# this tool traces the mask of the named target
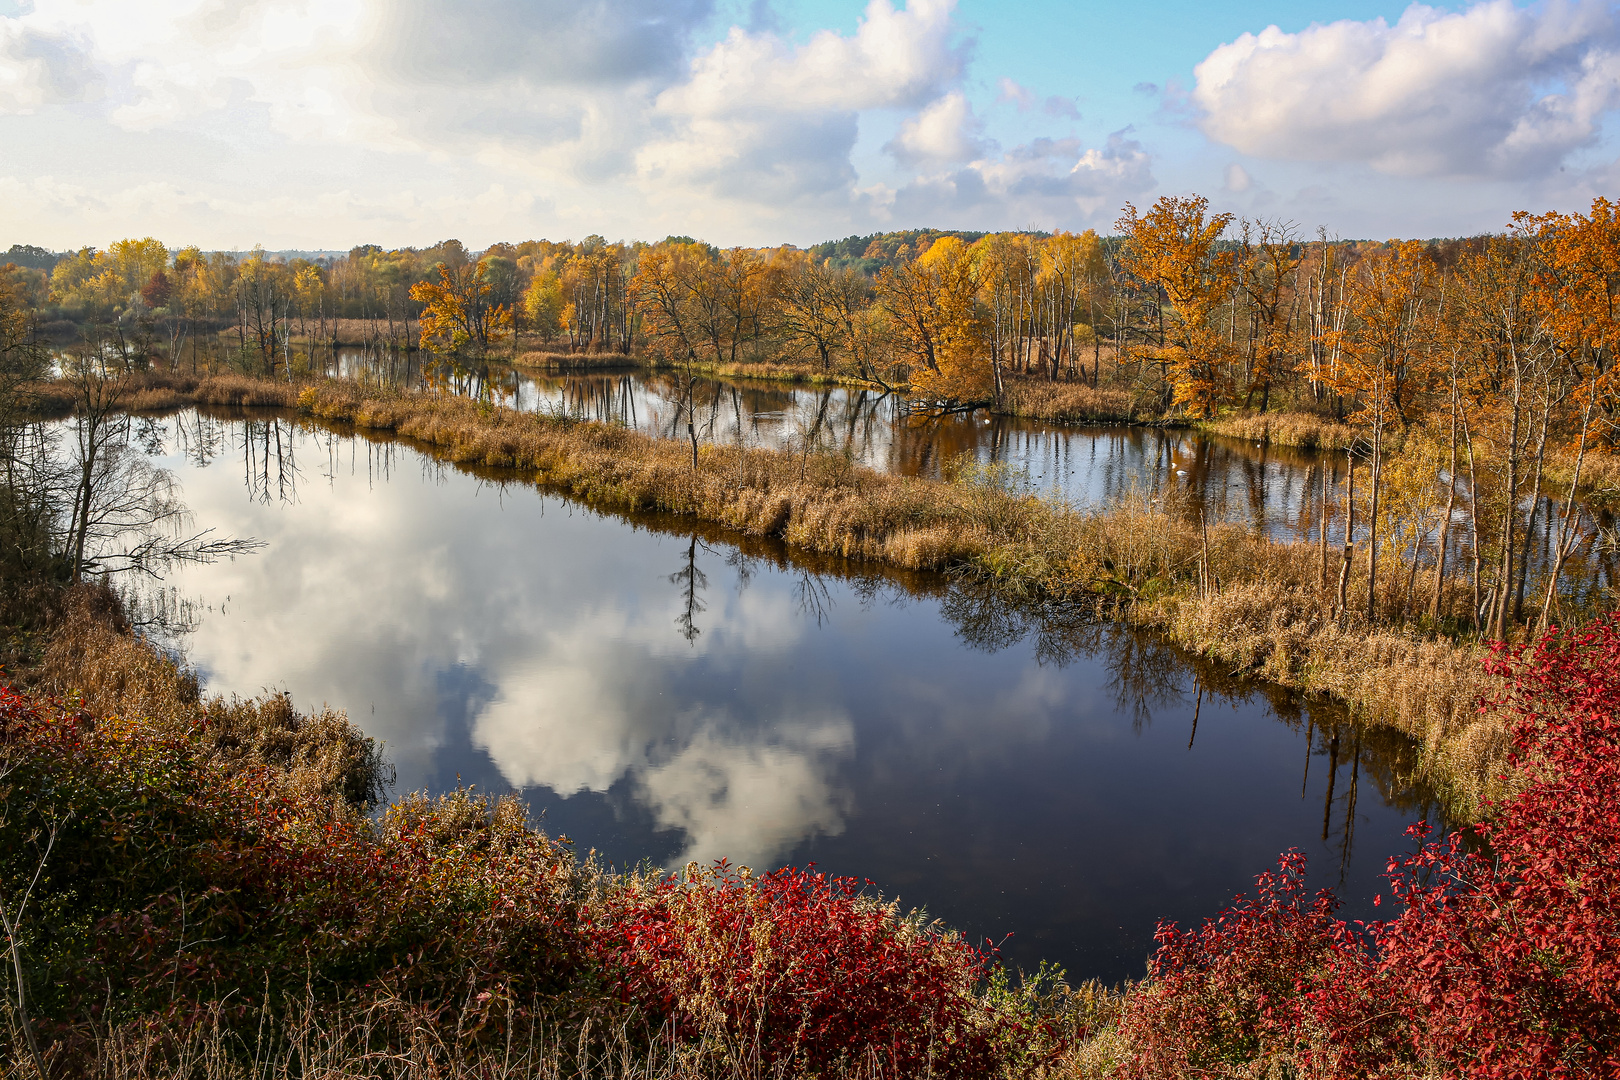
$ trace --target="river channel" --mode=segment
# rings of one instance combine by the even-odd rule
[[[1194,922],[1213,913],[1291,847],[1309,854],[1313,884],[1339,888],[1350,917],[1369,917],[1387,857],[1406,848],[1406,825],[1436,812],[1427,793],[1399,781],[1412,756],[1404,741],[1354,729],[1336,712],[1194,662],[1149,636],[1089,621],[1078,611],[1022,609],[966,581],[813,558],[667,516],[607,516],[510,474],[456,468],[416,448],[277,415],[186,411],[140,422],[146,451],[175,474],[198,525],[265,542],[258,554],[177,571],[162,584],[171,614],[190,622],[177,641],[212,691],[248,695],[283,689],[305,710],[330,703],[382,741],[399,774],[395,793],[470,784],[494,793],[518,792],[542,827],[619,866],[727,858],[759,868],[810,862],[931,912],[1025,969],[1049,959],[1079,978],[1142,975],[1158,918]],[[1089,484],[1099,462],[1125,477],[1153,457],[1155,433],[1114,431],[1068,465]],[[892,425],[887,450],[875,439],[862,454],[900,454],[905,429]]]

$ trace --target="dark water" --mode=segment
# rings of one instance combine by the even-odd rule
[[[975,411],[941,416],[913,413],[901,396],[870,390],[737,380],[698,379],[693,394],[700,441],[840,453],[883,472],[938,478],[949,462],[965,458],[1004,465],[1033,491],[1084,506],[1109,504],[1131,493],[1173,493],[1190,514],[1204,513],[1210,521],[1238,521],[1280,538],[1315,536],[1324,482],[1333,502],[1344,480],[1345,455],[1269,447],[1177,429],[1116,426],[1066,426]],[[550,412],[617,424],[660,437],[686,439],[685,383],[669,372],[542,375],[495,366],[466,370],[411,357],[388,360],[355,351],[339,353],[332,374],[432,386],[462,395],[481,396],[526,411]]]
[[[260,554],[177,573],[167,584],[196,620],[182,644],[213,690],[246,694],[285,688],[304,709],[330,703],[385,742],[403,790],[472,783],[492,792],[520,791],[544,826],[619,864],[728,858],[757,867],[806,862],[865,879],[977,937],[1003,941],[1006,959],[1025,968],[1050,959],[1079,977],[1123,978],[1143,972],[1157,918],[1193,921],[1211,914],[1292,846],[1309,853],[1314,883],[1342,887],[1351,916],[1368,916],[1386,857],[1405,848],[1405,825],[1429,812],[1426,795],[1396,781],[1411,752],[1401,740],[1358,734],[1335,714],[1192,663],[1147,636],[1087,621],[1079,611],[1023,609],[960,581],[791,555],[778,545],[697,529],[677,519],[609,517],[506,476],[454,468],[412,449],[279,419],[210,418],[191,410],[152,423],[153,449],[178,478],[199,525],[266,541]]]

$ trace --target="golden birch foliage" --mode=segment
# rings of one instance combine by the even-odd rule
[[[306,316],[310,314],[316,309],[325,286],[325,282],[321,270],[312,264],[298,270],[294,277],[293,286],[299,305],[300,313]]]
[[[683,360],[694,356],[707,337],[703,328],[713,310],[700,284],[703,266],[714,259],[712,250],[703,244],[676,241],[660,243],[642,252],[638,261],[637,271],[630,283],[630,295],[641,316],[643,332],[654,349],[670,358]]]
[[[547,343],[562,330],[565,301],[561,277],[557,273],[548,271],[534,274],[523,298],[524,312],[530,328],[538,332]]]
[[[1533,245],[1537,259],[1528,294],[1528,304],[1563,358],[1582,375],[1574,403],[1580,409],[1591,399],[1595,430],[1589,433],[1597,442],[1612,447],[1620,443],[1620,376],[1614,361],[1620,350],[1620,209],[1606,198],[1594,198],[1589,215],[1553,213],[1533,215],[1520,211],[1514,215],[1514,234]]]
[[[1407,382],[1421,372],[1431,341],[1432,306],[1437,279],[1434,265],[1421,241],[1393,241],[1361,258],[1348,280],[1347,297],[1351,324],[1336,377],[1336,388],[1342,393],[1359,395],[1363,405],[1357,416],[1369,424],[1385,424],[1392,414],[1404,415]]]
[[[943,237],[933,243],[924,254],[900,266],[881,270],[876,284],[879,300],[890,317],[899,342],[914,362],[911,380],[914,393],[931,402],[960,402],[985,400],[993,391],[993,375],[985,325],[977,304],[978,282],[970,249],[957,237]]]
[[[169,258],[166,247],[154,237],[126,239],[115,242],[105,252],[87,247],[60,261],[52,272],[51,297],[56,303],[72,307],[94,307],[117,310],[127,305],[153,277],[167,267]]]
[[[1152,356],[1166,365],[1175,401],[1195,416],[1213,416],[1219,402],[1228,394],[1230,380],[1223,368],[1233,352],[1229,338],[1216,327],[1216,312],[1227,302],[1233,287],[1233,255],[1215,250],[1217,242],[1235,217],[1227,212],[1207,217],[1208,199],[1198,196],[1187,197],[1163,196],[1143,215],[1129,202],[1116,226],[1127,238],[1120,260],[1130,273],[1162,291],[1165,320],[1165,336]]]
[[[440,282],[423,281],[410,286],[410,297],[424,305],[420,320],[420,340],[422,348],[443,353],[468,350],[481,354],[506,337],[511,328],[512,312],[503,305],[489,303],[493,289],[486,277],[486,265],[481,261],[476,264],[453,267],[443,263],[438,266]]]

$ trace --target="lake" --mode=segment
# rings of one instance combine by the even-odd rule
[[[542,827],[617,865],[676,866],[723,856],[759,868],[798,863],[871,880],[874,888],[991,942],[1017,967],[1055,961],[1077,978],[1141,976],[1159,917],[1191,922],[1212,914],[1290,847],[1310,855],[1313,884],[1340,887],[1350,916],[1369,917],[1387,856],[1405,849],[1405,826],[1435,812],[1428,793],[1398,781],[1412,763],[1410,745],[1388,734],[1358,733],[1338,711],[1192,661],[1148,635],[1089,620],[1080,609],[1019,607],[969,581],[796,555],[783,547],[666,516],[607,516],[510,474],[454,467],[414,447],[283,417],[189,410],[142,423],[144,445],[177,477],[198,526],[266,542],[259,554],[176,571],[163,585],[171,605],[193,620],[178,642],[212,691],[250,695],[285,688],[299,707],[337,706],[382,743],[398,770],[396,793],[467,785],[521,795]]]

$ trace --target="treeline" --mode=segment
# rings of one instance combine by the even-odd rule
[[[1610,201],[1597,199],[1589,214],[1516,214],[1505,233],[1455,241],[1344,242],[1302,238],[1292,224],[1211,214],[1205,199],[1166,197],[1144,212],[1127,205],[1116,235],[912,232],[853,238],[807,251],[789,247],[723,250],[684,236],[649,244],[532,241],[471,254],[456,240],[423,250],[361,247],[340,258],[311,261],[168,250],[151,238],[78,251],[43,269],[14,262],[4,269],[7,303],[45,329],[67,319],[100,356],[125,367],[203,354],[268,374],[295,371],[300,353],[357,332],[374,342],[464,354],[533,348],[623,355],[735,371],[781,361],[908,391],[915,405],[954,409],[984,403],[1027,413],[1033,385],[1107,390],[1131,404],[1129,414],[1209,421],[1236,435],[1319,443],[1328,424],[1353,450],[1348,488],[1314,510],[1324,585],[1337,583],[1337,610],[1374,612],[1388,586],[1403,619],[1445,620],[1447,575],[1466,573],[1472,613],[1462,623],[1497,636],[1552,615],[1570,558],[1602,542],[1599,526],[1573,512],[1576,495],[1620,491],[1615,349],[1620,340],[1620,224]],[[1306,420],[1291,437],[1269,415],[1280,407]]]

